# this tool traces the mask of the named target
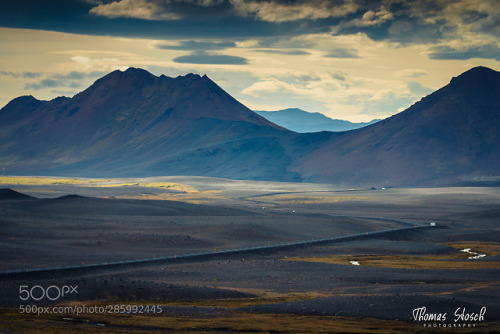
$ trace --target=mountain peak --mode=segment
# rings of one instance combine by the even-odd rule
[[[189,73],[183,76],[179,76],[177,77],[193,78],[200,78],[200,75],[199,74]]]
[[[206,75],[200,76],[199,74],[191,73],[184,75],[180,75],[174,78],[163,75],[157,76],[141,68],[130,67],[125,70],[116,70],[97,80],[94,85],[96,84],[101,85],[106,83],[116,87],[122,86],[138,88],[148,85],[154,85],[158,84],[161,85],[172,80],[176,80],[185,84],[189,84],[197,82],[201,80],[206,81],[206,80],[211,81]]]
[[[3,115],[12,114],[25,114],[39,107],[42,103],[44,102],[35,98],[31,95],[26,95],[15,98],[8,103],[5,107],[0,110]]]
[[[158,77],[145,70],[140,68],[139,68],[130,67],[125,70],[126,71],[116,70],[110,73],[104,77],[102,78],[117,78],[121,79],[142,80],[153,80]]]
[[[130,67],[124,71],[116,70],[95,81],[91,86],[68,101],[71,106],[72,112],[67,111],[70,106],[60,106],[65,109],[61,113],[75,114],[92,124],[89,128],[93,128],[103,122],[127,122],[128,126],[137,128],[137,124],[131,125],[139,119],[155,116],[165,120],[169,118],[196,119],[204,118],[217,120],[246,122],[276,129],[281,128],[259,116],[238,102],[205,75],[191,73],[173,78],[164,75],[156,76],[145,70],[138,68]]]
[[[480,75],[485,75],[489,74],[498,73],[498,72],[490,68],[482,66],[476,66],[478,67],[474,67],[467,71],[461,74],[460,77],[462,76],[475,75],[473,76]]]
[[[198,79],[202,79],[201,78],[199,74],[189,73],[185,75],[180,75],[175,78],[176,79],[184,81],[194,82],[200,80]]]
[[[132,67],[128,67],[125,71],[122,72],[127,73],[138,73],[151,75],[151,73],[143,69],[139,68]]]
[[[10,101],[10,103],[28,103],[36,101],[40,101],[31,95],[25,95],[23,96],[17,97]]]
[[[457,77],[453,77],[450,82],[450,84],[456,84],[458,83],[472,85],[482,84],[486,84],[490,83],[495,80],[496,80],[500,77],[500,73],[494,70],[487,67],[479,66],[470,69],[467,71],[461,74]]]

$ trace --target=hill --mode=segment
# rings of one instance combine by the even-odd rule
[[[380,119],[376,119],[365,123],[353,123],[348,121],[336,119],[332,119],[320,113],[313,113],[294,108],[275,111],[254,111],[258,114],[272,122],[292,131],[303,133],[326,131],[331,131],[336,132],[352,130],[376,123]]]
[[[20,193],[14,190],[7,188],[3,188],[1,189],[0,190],[0,201],[7,200],[24,200],[35,199],[37,198],[24,194]]]

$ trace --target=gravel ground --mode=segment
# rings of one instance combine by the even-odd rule
[[[98,211],[72,210],[81,204],[81,199],[73,200],[72,205],[40,205],[25,206],[0,200],[0,264],[5,268],[25,268],[82,261],[83,256],[87,262],[137,258],[159,254],[185,253],[216,248],[253,246],[270,242],[283,242],[327,235],[344,234],[392,226],[396,223],[364,219],[359,217],[381,217],[426,222],[435,221],[438,227],[322,245],[238,255],[182,263],[127,267],[27,279],[0,279],[1,307],[17,307],[19,303],[19,285],[78,285],[78,294],[56,302],[124,301],[146,303],[151,302],[168,304],[165,310],[169,315],[222,316],[230,309],[256,313],[357,317],[412,321],[413,310],[425,306],[428,313],[447,313],[449,321],[454,321],[454,313],[458,308],[477,313],[486,306],[485,322],[500,321],[500,269],[412,269],[357,266],[284,260],[293,256],[312,257],[365,254],[402,255],[453,255],[457,250],[443,243],[456,242],[484,243],[500,241],[499,220],[500,189],[495,188],[389,189],[385,192],[370,190],[362,193],[364,198],[351,198],[325,203],[281,203],[270,201],[264,210],[254,200],[243,197],[259,193],[245,188],[240,197],[232,182],[228,199],[200,207],[189,204],[141,201],[124,202],[100,201]],[[256,300],[268,300],[249,305],[235,303],[229,308],[225,306],[226,300],[241,301]],[[122,213],[123,206],[137,208],[134,215]],[[479,261],[499,261],[499,255],[491,254]],[[333,198],[347,193],[330,193]],[[301,188],[296,191],[313,191]]]

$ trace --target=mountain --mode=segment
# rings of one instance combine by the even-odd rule
[[[272,122],[290,130],[301,133],[328,131],[333,131],[335,132],[352,130],[376,123],[380,119],[376,119],[365,123],[353,123],[344,120],[332,119],[320,113],[312,113],[296,108],[274,111],[254,111],[258,114]]]
[[[389,118],[362,129],[346,132],[323,144],[318,148],[300,158],[292,169],[306,179],[311,181],[350,184],[394,185],[418,186],[423,185],[451,185],[466,181],[483,178],[500,176],[500,73],[484,67],[476,67],[451,80],[448,85],[431,94],[404,111]]]
[[[133,177],[167,175],[193,175],[260,180],[325,182],[347,185],[378,186],[419,186],[450,185],[500,176],[500,72],[478,66],[455,78],[446,86],[424,98],[403,112],[369,126],[345,132],[296,133],[274,124],[243,106],[207,77],[191,74],[174,78],[153,75],[146,71],[133,68],[108,74],[72,98],[60,97],[50,101],[40,101],[31,96],[17,97],[0,110],[0,167],[9,174],[105,177]]]
[[[72,98],[60,97],[50,101],[40,101],[31,96],[25,96],[14,99],[0,111],[0,166],[11,174],[103,176],[198,175],[238,178],[296,180],[298,176],[286,170],[298,147],[288,148],[298,135],[272,123],[248,109],[233,98],[207,77],[191,74],[174,78],[163,76],[157,77],[142,69],[130,68],[125,71],[115,71],[98,80],[90,87]],[[311,140],[306,140],[305,147],[311,144]]]

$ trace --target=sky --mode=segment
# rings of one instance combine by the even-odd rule
[[[320,112],[332,118],[359,122],[388,117],[405,109],[423,97],[445,85],[454,77],[475,66],[484,66],[500,71],[500,0],[494,0],[311,0],[307,1],[279,0],[7,0],[0,2],[0,108],[17,96],[32,95],[38,99],[49,100],[59,96],[72,96],[90,86],[94,81],[113,70],[137,67],[145,69],[156,75],[178,76],[190,73],[205,74],[235,98],[252,110],[275,110],[297,108],[312,112]]]

